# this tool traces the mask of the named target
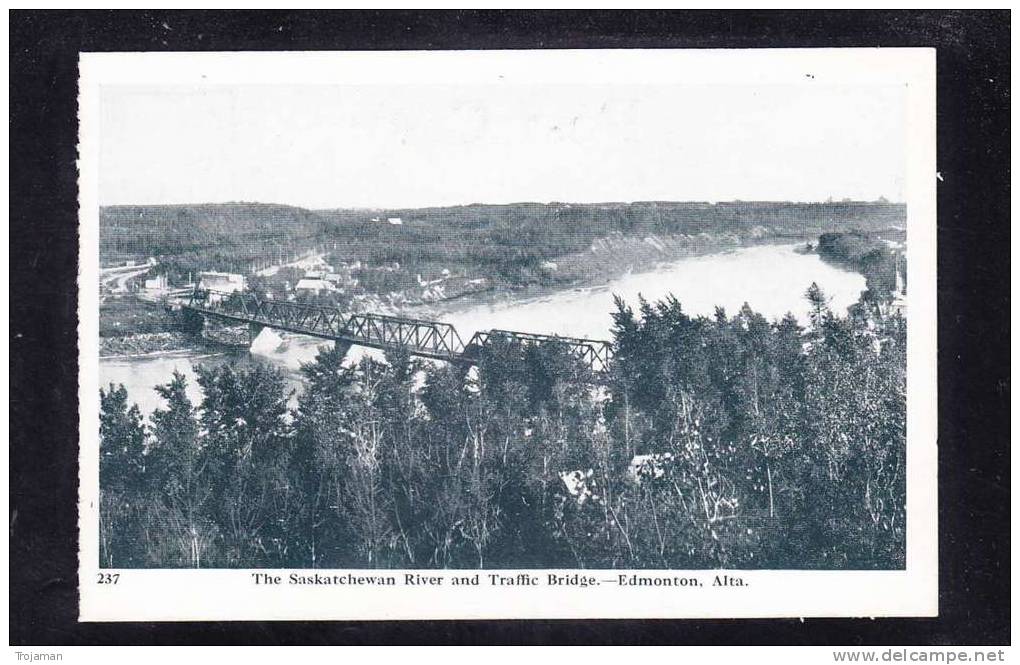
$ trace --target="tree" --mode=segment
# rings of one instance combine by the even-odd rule
[[[359,389],[346,404],[341,440],[348,473],[344,491],[352,530],[356,535],[356,547],[366,567],[379,567],[384,565],[392,533],[390,497],[385,490],[383,465],[384,441],[390,424],[382,417],[377,403],[385,369],[369,358],[360,363],[361,378]]]
[[[145,469],[145,435],[140,412],[137,405],[128,405],[128,395],[123,385],[115,386],[111,383],[108,390],[100,389],[100,558],[103,565],[111,567],[131,567],[140,564],[142,555],[136,539]]]
[[[826,296],[816,282],[812,282],[805,295],[810,307],[809,316],[812,331],[818,332],[822,329],[826,318],[830,313]]]
[[[123,489],[138,490],[145,469],[145,434],[140,411],[136,405],[128,405],[128,396],[124,385],[115,386],[111,383],[107,392],[100,388],[100,487],[108,489]]]
[[[291,433],[288,409],[288,393],[281,371],[264,363],[256,362],[249,367],[240,368],[230,365],[197,368],[198,382],[204,392],[199,421],[205,433],[204,447],[211,470],[218,480],[213,486],[214,518],[224,536],[228,557],[235,561],[278,561],[285,553],[288,545],[284,539],[289,517],[286,511]]]
[[[302,364],[301,371],[308,383],[299,400],[294,422],[295,434],[294,456],[295,481],[302,490],[302,507],[297,516],[303,525],[304,538],[299,544],[305,550],[309,567],[339,567],[357,565],[347,492],[348,478],[346,435],[348,402],[358,383],[357,369],[341,365],[346,348],[320,347],[314,362]]]
[[[187,378],[175,370],[170,383],[156,387],[156,391],[166,402],[166,408],[155,410],[151,416],[153,445],[150,454],[149,476],[152,487],[149,504],[151,513],[145,531],[149,561],[152,565],[199,567],[213,565],[218,557],[217,546],[219,531],[209,516],[209,503],[215,479],[210,469],[208,452],[201,440],[193,406],[187,395]]]

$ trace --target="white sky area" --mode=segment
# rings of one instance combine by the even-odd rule
[[[315,209],[350,207],[401,207],[530,201],[592,202],[654,200],[775,200],[822,201],[831,198],[903,200],[905,161],[905,88],[884,86],[761,85],[475,85],[423,85],[108,87],[102,89],[100,200],[101,205],[249,201],[288,204]]]

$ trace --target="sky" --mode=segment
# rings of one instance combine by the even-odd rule
[[[99,177],[101,205],[251,201],[286,204],[312,208],[390,208],[529,201],[591,202],[655,200],[776,200],[821,201],[831,198],[903,200],[905,164],[905,89],[891,86],[749,85],[474,85],[108,86],[102,89]]]

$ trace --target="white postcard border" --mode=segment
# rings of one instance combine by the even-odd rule
[[[935,258],[935,57],[933,49],[763,49],[759,50],[641,50],[282,53],[90,53],[81,55],[79,168],[80,174],[79,363],[80,442],[79,551],[80,621],[277,620],[342,619],[701,618],[936,616],[938,611]],[[117,585],[98,584],[98,413],[98,326],[99,260],[98,173],[101,87],[121,85],[190,85],[502,84],[514,83],[738,85],[742,83],[806,85],[815,84],[907,85],[908,140],[906,200],[908,205],[908,257],[911,273],[908,326],[907,473],[907,554],[905,571],[481,571],[480,586],[451,586],[451,579],[474,571],[304,571],[308,574],[394,575],[401,582],[405,572],[420,573],[445,580],[440,586],[286,585],[290,571],[212,570],[121,570]],[[707,586],[696,588],[593,586],[549,586],[548,574],[592,576],[599,580],[632,574],[698,578]],[[490,586],[484,581],[491,572],[505,576],[534,575],[543,583],[527,586]],[[739,576],[749,584],[744,588],[710,587],[715,575]],[[280,585],[256,584],[251,576],[257,571],[282,576]]]

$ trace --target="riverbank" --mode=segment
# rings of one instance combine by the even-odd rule
[[[158,333],[141,333],[118,336],[100,337],[99,357],[103,359],[136,358],[182,352],[197,352],[216,353],[235,350],[244,347],[240,334],[224,338],[225,332],[213,337],[206,335],[201,336],[179,332],[160,332]]]
[[[548,297],[564,291],[580,291],[602,287],[628,274],[650,273],[677,261],[726,253],[745,248],[766,245],[783,245],[817,240],[817,229],[808,229],[804,233],[790,234],[771,233],[763,227],[754,227],[745,234],[679,234],[632,237],[617,233],[594,241],[587,250],[558,257],[548,269],[551,279],[547,282],[516,288],[497,286],[456,298],[435,302],[407,304],[401,308],[391,308],[391,313],[436,319],[480,305],[494,306],[511,305]]]
[[[100,337],[99,354],[101,358],[134,357],[174,351],[193,350],[200,346],[195,336],[177,332],[159,332],[157,333],[140,333],[118,336],[108,336]]]
[[[810,318],[810,306],[804,294],[812,283],[817,283],[824,291],[833,311],[841,314],[858,299],[866,281],[859,274],[825,263],[817,255],[796,253],[797,242],[790,240],[729,249],[664,263],[656,269],[634,271],[592,288],[560,288],[540,297],[535,290],[510,294],[495,303],[492,294],[449,304],[445,310],[417,313],[405,308],[400,314],[452,324],[465,342],[477,331],[500,329],[603,340],[612,340],[614,296],[618,295],[635,308],[641,298],[653,302],[675,296],[689,316],[713,316],[718,306],[733,314],[745,303],[769,320],[778,320],[790,312],[805,326]],[[198,364],[266,362],[283,370],[289,386],[299,394],[303,388],[302,364],[313,361],[324,340],[284,332],[285,348],[250,352],[247,344],[228,347],[207,347],[204,339],[193,351],[167,352],[128,358],[102,358],[99,385],[124,384],[145,415],[165,406],[152,387],[166,383],[175,370],[189,377],[193,404],[202,397],[194,381]],[[379,359],[380,352],[356,346],[346,358],[349,364],[368,354]],[[246,325],[225,332],[236,333],[236,341],[247,341]],[[207,326],[203,336],[217,333],[218,325]]]
[[[898,256],[890,248],[889,243],[877,234],[858,231],[823,233],[818,237],[817,253],[822,259],[831,263],[859,273],[866,278],[869,290],[876,294],[886,294],[896,290],[897,284]]]
[[[473,279],[466,283],[475,288],[451,289],[440,299],[422,299],[421,293],[395,292],[390,294],[359,296],[351,310],[434,320],[446,320],[478,307],[508,307],[566,293],[597,289],[625,276],[651,273],[677,261],[726,253],[757,246],[790,244],[817,240],[814,228],[798,234],[773,234],[762,227],[753,227],[744,234],[651,235],[634,237],[617,233],[595,241],[584,251],[565,255],[546,265],[547,279],[540,283],[522,287],[512,287],[487,281],[483,283]],[[101,356],[142,356],[154,353],[193,349],[213,350],[236,349],[243,340],[235,334],[228,339],[212,339],[168,331],[154,334],[120,335],[102,339]],[[175,325],[163,311],[167,328]],[[434,287],[429,293],[436,294]]]

